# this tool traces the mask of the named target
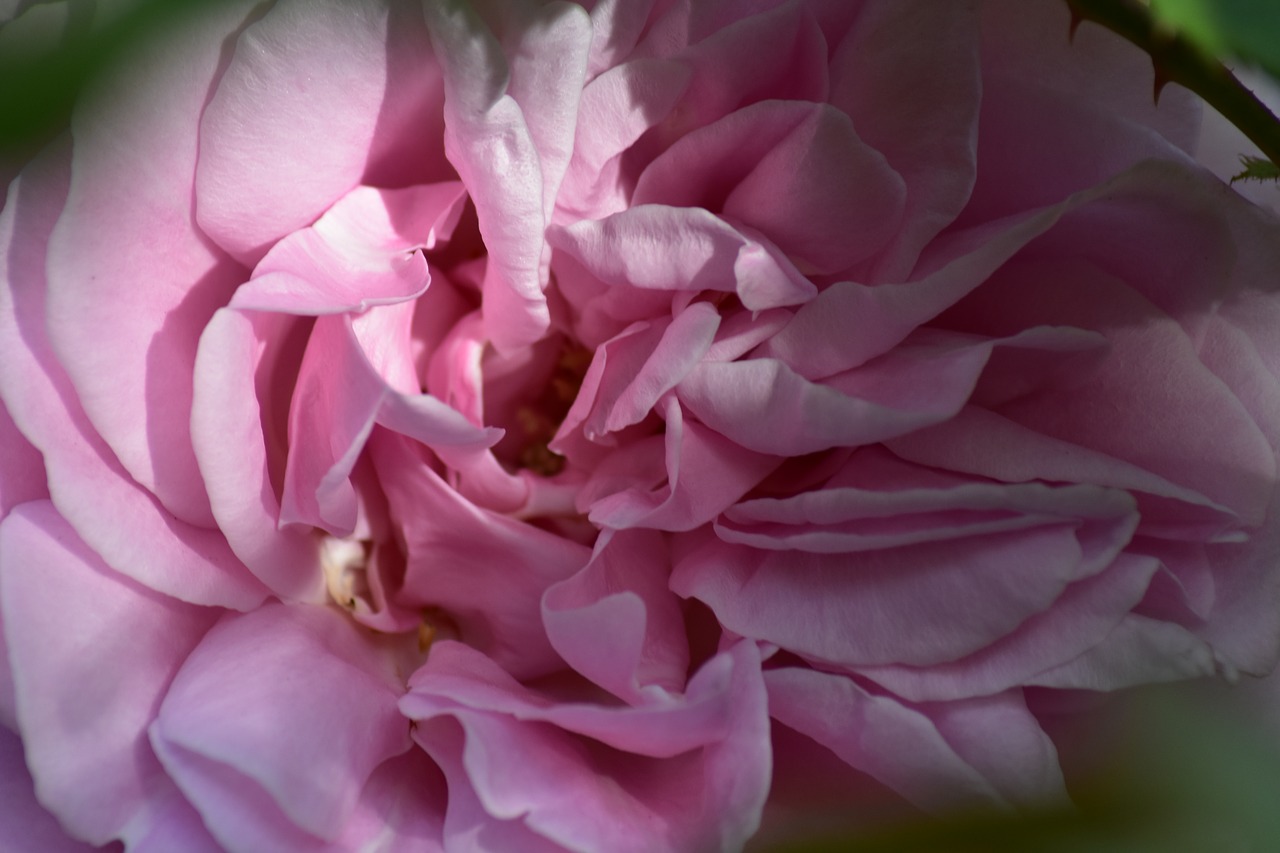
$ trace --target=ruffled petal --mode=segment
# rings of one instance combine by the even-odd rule
[[[25,439],[0,399],[0,445],[6,449],[0,460],[0,520],[13,508],[24,502],[49,498],[42,454]]]
[[[668,396],[664,411],[666,426],[664,436],[667,483],[654,491],[628,484],[623,490],[596,498],[590,503],[588,517],[594,523],[604,529],[648,528],[675,531],[691,530],[707,523],[765,478],[781,462],[779,458],[745,449],[697,423],[685,420],[679,402]],[[588,482],[583,494],[591,494],[592,483]]]

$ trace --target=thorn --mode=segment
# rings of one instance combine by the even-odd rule
[[[1070,20],[1068,36],[1068,40],[1069,44],[1073,44],[1080,25],[1084,19],[1082,15],[1077,11],[1074,5],[1069,4],[1070,14]]]

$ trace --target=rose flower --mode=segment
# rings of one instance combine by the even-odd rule
[[[212,4],[125,58],[83,93],[70,127],[11,184],[0,220],[0,719],[6,792],[0,837],[57,850],[122,842],[125,850],[736,850],[815,791],[844,806],[863,793],[913,809],[1018,808],[1066,800],[1058,756],[1035,711],[1058,696],[1202,676],[1269,672],[1280,644],[1275,493],[1280,400],[1280,225],[1195,164],[1196,102],[1172,87],[1153,105],[1147,58],[1109,33],[1086,25],[1070,40],[1068,8],[1055,0],[939,4],[912,0],[597,0],[593,3],[247,0]]]

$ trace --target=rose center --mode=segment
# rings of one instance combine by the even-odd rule
[[[592,352],[557,335],[543,351],[532,353],[524,369],[485,383],[486,415],[493,418],[492,423],[505,429],[506,435],[493,450],[497,458],[511,470],[526,469],[543,476],[553,476],[563,471],[565,459],[551,450],[549,445],[576,399],[592,357]]]

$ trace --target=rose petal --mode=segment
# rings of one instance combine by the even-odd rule
[[[24,502],[49,498],[43,459],[39,451],[26,440],[0,400],[0,445],[6,449],[0,460],[0,519],[6,516],[12,508]]]
[[[230,306],[246,310],[275,311],[301,315],[364,311],[372,305],[387,305],[419,297],[431,281],[425,260],[415,249],[434,247],[438,241],[447,240],[460,215],[465,196],[461,183],[451,182],[391,190],[360,186],[338,200],[313,226],[290,234],[271,248],[255,269],[252,279],[237,290]]]
[[[622,157],[643,134],[670,112],[683,93],[690,77],[690,69],[686,63],[651,59],[638,59],[605,70],[587,84],[581,94],[578,124],[572,156],[568,165],[557,207],[559,221],[602,218],[626,209],[628,185],[624,178]],[[617,3],[629,13],[641,3],[633,1]],[[599,3],[595,10],[602,10],[606,4]],[[597,11],[592,11],[593,22],[598,18]]]
[[[254,3],[234,2],[198,10],[178,27],[132,51],[127,64],[95,81],[95,89],[78,103],[73,119],[72,177],[65,208],[49,239],[46,320],[49,341],[91,423],[132,477],[181,520],[201,526],[214,524],[207,496],[203,490],[189,434],[193,367],[200,333],[216,309],[226,302],[245,271],[210,244],[192,221],[198,121],[220,61],[223,38],[242,24]]]
[[[543,262],[545,226],[544,197],[547,176],[543,172],[540,155],[520,105],[507,91],[509,67],[497,41],[473,9],[459,5],[449,8],[431,2],[423,5],[434,49],[442,62],[445,80],[445,150],[475,203],[481,232],[488,254],[483,291],[483,312],[492,342],[504,352],[535,341],[549,328],[549,314],[543,291],[547,279]]]
[[[1212,675],[1216,669],[1212,649],[1192,633],[1179,625],[1128,613],[1102,641],[1070,662],[1041,673],[1025,682],[1030,685],[1099,691],[1119,689],[1136,685],[1191,679]]]
[[[637,527],[676,531],[691,530],[706,523],[735,502],[767,476],[781,462],[776,457],[753,452],[728,441],[697,423],[685,420],[679,402],[669,396],[665,408],[665,463],[668,484],[652,492],[632,487],[597,499],[591,503],[588,518],[600,528],[622,529]]]
[[[434,672],[431,660],[414,678],[414,689],[404,701],[407,713],[419,720],[414,736],[444,768],[450,782],[450,810],[455,790],[471,788],[491,819],[522,820],[527,827],[562,845],[584,849],[635,850],[672,849],[737,849],[755,831],[766,791],[769,766],[766,716],[757,649],[745,641],[708,662],[692,679],[685,697],[654,709],[572,707],[540,711],[519,686],[472,651],[444,647],[440,650],[475,660],[450,672],[448,698],[435,699],[430,693]],[[698,747],[661,760],[587,744],[564,729],[536,721],[541,717],[586,731],[589,736],[637,750],[637,742],[650,741],[650,753],[668,755],[694,740],[685,725],[702,734]],[[455,729],[440,724],[450,716],[462,727],[464,742],[459,756]],[[486,683],[474,675],[478,666],[487,668]],[[600,785],[602,771],[612,778],[612,784]],[[519,754],[522,761],[512,763],[502,757]],[[464,679],[477,682],[469,690]]]
[[[599,221],[582,221],[566,227],[554,226],[547,235],[555,249],[566,252],[607,285],[629,285],[641,289],[736,292],[747,309],[758,310],[803,303],[816,293],[815,287],[760,235],[749,236],[703,209],[648,205],[635,206]]]
[[[564,660],[589,679],[624,700],[639,705],[654,685],[668,691],[682,691],[689,665],[689,648],[679,600],[667,587],[671,559],[661,535],[654,531],[604,531],[597,540],[591,561],[576,574],[549,587],[542,600],[542,618],[550,641]]]
[[[287,316],[220,309],[203,333],[195,371],[191,434],[218,527],[234,551],[250,570],[276,594],[297,600],[321,601],[323,580],[316,538],[307,530],[280,526],[280,506],[273,483],[272,462],[283,462],[284,452],[269,440],[272,411],[262,412],[260,397],[269,400],[279,392],[270,385],[278,364],[287,358],[293,323]],[[272,460],[269,447],[279,459]]]
[[[58,212],[66,182],[66,149],[59,145],[46,151],[11,187],[11,199],[0,216],[0,269],[7,277],[0,291],[0,394],[20,431],[44,456],[50,494],[61,515],[108,565],[140,583],[184,601],[246,609],[259,604],[267,592],[232,553],[221,533],[180,521],[128,475],[85,417],[75,392],[52,353],[44,330],[44,262],[48,236]]]
[[[906,278],[921,249],[956,217],[967,202],[976,177],[975,146],[981,83],[979,52],[972,49],[978,35],[976,10],[963,4],[935,4],[880,0],[862,4],[856,26],[832,48],[830,103],[846,112],[866,144],[883,155],[905,184],[905,202],[901,223],[871,278],[876,281],[898,281]],[[917,47],[928,43],[928,52]]]
[[[913,708],[889,696],[871,694],[846,677],[795,668],[769,670],[765,675],[773,717],[824,744],[852,765],[867,772],[927,811],[1051,804],[1066,797],[1056,752],[1017,694]]]
[[[905,204],[905,188],[901,177],[888,165],[883,156],[860,139],[846,115],[830,107],[819,107],[759,160],[749,174],[733,188],[723,203],[724,215],[759,230],[782,249],[800,269],[817,274],[841,272],[879,252],[899,230]]]
[[[196,172],[197,216],[202,231],[250,267],[279,238],[313,222],[331,204],[360,183],[397,187],[452,178],[441,152],[440,72],[431,57],[423,20],[413,4],[282,1],[276,3],[237,39],[233,57],[206,109],[200,127],[200,160]]]
[[[580,5],[562,2],[548,4],[534,12],[520,27],[517,42],[504,45],[510,56],[510,78],[507,93],[519,104],[541,164],[543,213],[544,222],[551,222],[559,190],[573,155],[579,106],[585,81],[592,33],[590,17]]]
[[[744,447],[764,453],[795,456],[839,446],[854,446],[876,443],[946,420],[960,410],[997,346],[1059,354],[1096,348],[1101,337],[1078,329],[1040,327],[1004,339],[980,340],[925,336],[878,359],[818,383],[809,382],[781,362],[766,358],[728,363],[703,363],[689,372],[676,388],[681,402],[706,425]]]
[[[273,826],[255,827],[265,816],[277,812],[293,824],[293,830],[332,840],[340,834],[369,776],[380,763],[409,749],[408,726],[395,707],[401,689],[390,661],[381,657],[367,638],[349,619],[328,607],[275,605],[222,619],[188,657],[173,682],[151,729],[151,741],[166,768],[222,843],[231,845],[260,830],[269,838]],[[272,713],[245,713],[247,709],[272,709]]]
[[[924,667],[896,666],[859,666],[856,671],[913,702],[944,701],[998,693],[1027,682],[1041,673],[1069,662],[1088,651],[1111,632],[1141,600],[1161,564],[1151,557],[1123,554],[1103,573],[1070,584],[1048,610],[1030,617],[1013,632],[979,652],[953,662]]]
[[[381,432],[371,443],[373,458],[394,518],[402,530],[407,563],[403,589],[397,603],[412,608],[440,607],[457,626],[463,639],[519,677],[534,677],[563,668],[563,663],[550,645],[541,621],[540,602],[546,587],[577,572],[591,558],[588,548],[528,524],[476,507],[449,487],[403,439]]]
[[[887,481],[883,491],[832,486],[788,498],[748,500],[729,508],[714,529],[721,540],[769,550],[795,550],[819,553],[857,552],[1025,528],[1072,519],[1120,517],[1135,512],[1135,502],[1126,492],[1085,485],[1052,487],[1037,482],[1018,486],[965,483],[948,488],[895,488]]]
[[[195,607],[158,594],[110,570],[47,502],[31,502],[16,509],[0,525],[0,607],[14,682],[17,716],[40,801],[50,808],[72,834],[100,845],[123,835],[126,841],[146,836],[156,822],[164,822],[167,778],[146,742],[145,732],[182,661],[218,617],[217,610]]]
[[[1132,516],[1106,521],[1058,524],[1024,530],[852,554],[758,551],[707,539],[678,559],[670,586],[682,596],[699,598],[714,610],[722,625],[738,634],[768,641],[820,661],[848,666],[896,663],[923,665],[955,660],[1000,640],[1031,616],[1050,607],[1072,581],[1101,572],[1128,541],[1137,520]]]
[[[393,390],[371,364],[348,315],[319,317],[313,328],[294,391],[289,424],[290,445],[281,510],[281,523],[302,522],[323,528],[340,537],[352,533],[356,519],[356,493],[348,477],[376,422],[411,436],[430,446],[456,448],[461,452],[478,452],[494,444],[502,434],[496,429],[477,429],[462,415],[430,395],[403,395]],[[405,306],[373,308],[361,319],[378,320],[378,345],[399,353],[407,367],[409,325],[413,314]],[[404,342],[400,347],[387,343],[399,337]]]

